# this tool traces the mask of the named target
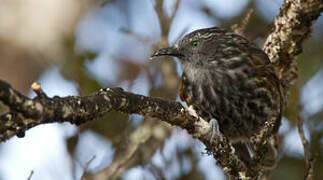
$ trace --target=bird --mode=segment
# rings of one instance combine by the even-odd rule
[[[155,58],[161,56],[171,56],[177,58],[183,70],[179,93],[180,99],[195,111],[198,116],[207,121],[212,125],[212,139],[215,133],[221,133],[229,139],[233,143],[242,142],[246,145],[251,159],[255,155],[252,147],[250,144],[249,138],[262,129],[267,121],[271,119],[275,121],[275,127],[272,133],[277,133],[281,120],[284,103],[284,98],[281,84],[274,65],[270,61],[266,53],[246,38],[231,31],[218,27],[210,27],[196,30],[186,35],[172,46],[159,49],[152,54],[150,58]]]

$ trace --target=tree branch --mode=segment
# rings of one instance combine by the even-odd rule
[[[129,134],[127,143],[126,147],[122,152],[118,152],[118,154],[115,154],[114,158],[110,165],[104,169],[94,173],[93,175],[94,179],[117,179],[121,177],[124,172],[135,164],[139,162],[150,160],[158,148],[159,149],[161,147],[168,135],[171,128],[167,128],[167,126],[163,126],[158,122],[152,118],[146,116],[143,120],[144,122],[137,128]],[[147,146],[149,147],[149,151],[146,150]]]
[[[267,54],[273,63],[279,62],[289,64],[292,59],[296,56],[302,52],[302,44],[305,39],[311,34],[312,24],[316,21],[320,14],[323,10],[323,4],[321,0],[285,0],[285,1],[278,16],[276,18],[274,22],[275,30],[268,37],[264,44],[264,50]]]
[[[88,96],[80,97],[79,96],[57,97],[49,98],[45,96],[38,96],[33,99],[31,99],[23,95],[14,89],[7,83],[1,80],[0,81],[0,100],[11,109],[11,111],[0,116],[0,120],[2,125],[0,131],[0,141],[6,140],[22,131],[24,131],[40,124],[56,122],[69,122],[78,125],[98,117],[112,110],[114,110],[129,114],[135,113],[163,119],[171,124],[189,128],[191,118],[189,117],[184,108],[180,103],[176,102],[129,93],[124,91],[120,88],[112,88],[102,89],[98,92]],[[28,121],[24,121],[27,117]]]
[[[170,101],[158,98],[150,97],[134,94],[124,91],[120,88],[110,88],[102,89],[98,92],[91,95],[82,97],[78,96],[58,97],[49,98],[43,95],[31,99],[23,95],[14,89],[6,82],[0,80],[0,101],[15,111],[0,116],[0,121],[3,126],[0,129],[0,141],[5,141],[14,135],[18,135],[35,126],[42,124],[54,122],[69,122],[78,125],[89,121],[113,110],[129,114],[135,113],[143,115],[157,118],[170,124],[187,130],[193,137],[197,138],[203,142],[213,154],[216,159],[222,160],[218,162],[229,174],[234,174],[237,178],[242,173],[241,170],[246,172],[247,168],[236,156],[231,144],[226,137],[216,138],[211,145],[209,141],[211,136],[210,131],[210,125],[204,119],[197,119],[190,114],[179,102]]]
[[[298,116],[298,131],[301,141],[303,145],[304,153],[304,157],[306,165],[306,169],[304,177],[304,180],[311,180],[313,179],[313,175],[314,167],[315,160],[311,153],[309,144],[305,137],[305,134],[303,128],[303,123],[304,121],[300,113]]]
[[[285,94],[287,94],[290,86],[291,86],[297,77],[297,69],[296,56],[302,52],[302,45],[303,41],[311,35],[312,28],[312,24],[317,20],[323,10],[323,5],[322,0],[286,0],[282,6],[279,14],[276,18],[274,22],[274,30],[267,38],[263,46],[263,49],[269,57],[272,63],[275,63],[278,67],[280,79],[283,81],[283,85],[285,90]]]

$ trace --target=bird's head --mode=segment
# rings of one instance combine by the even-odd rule
[[[152,54],[151,58],[161,56],[170,56],[177,57],[183,66],[196,67],[202,67],[209,64],[210,62],[215,63],[220,62],[226,55],[230,56],[230,53],[235,53],[232,51],[239,51],[241,43],[247,43],[249,41],[233,33],[217,27],[201,29],[194,31],[190,33],[178,41],[175,45],[157,50]],[[228,51],[228,54],[225,52]]]

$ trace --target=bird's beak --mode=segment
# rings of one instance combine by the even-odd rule
[[[155,51],[150,57],[150,59],[153,59],[154,57],[163,56],[169,56],[180,57],[183,55],[179,52],[178,48],[177,48],[173,46],[170,47],[164,48],[163,48]]]

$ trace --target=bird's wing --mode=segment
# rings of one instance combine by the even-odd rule
[[[271,64],[271,63],[267,55],[268,54],[265,54],[262,50],[255,47],[256,48],[248,48],[248,53],[250,54],[252,63],[255,67],[261,66],[265,66]]]

